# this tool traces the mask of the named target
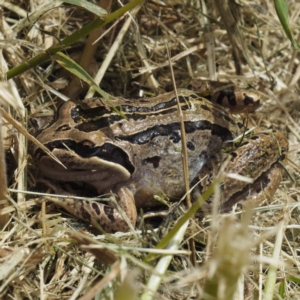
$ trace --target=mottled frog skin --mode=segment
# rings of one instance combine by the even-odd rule
[[[61,161],[66,168],[61,166],[35,145],[32,149],[32,154],[39,168],[46,176],[59,181],[72,182],[85,182],[94,187],[100,195],[112,191],[117,195],[119,204],[126,213],[131,223],[135,225],[137,216],[136,208],[157,206],[162,204],[155,200],[154,195],[164,196],[174,201],[178,200],[185,194],[179,112],[175,92],[170,92],[150,99],[130,100],[118,98],[113,100],[114,105],[125,115],[126,119],[114,112],[106,110],[102,99],[94,98],[83,101],[67,101],[58,109],[57,114],[51,123],[37,132],[36,137],[45,146]],[[204,178],[192,193],[194,199],[204,191],[215,176],[226,157],[231,154],[231,159],[225,171],[253,178],[255,182],[252,186],[242,181],[226,178],[222,185],[222,199],[220,205],[222,211],[229,210],[234,203],[249,200],[260,202],[264,194],[272,196],[280,183],[281,171],[278,161],[283,159],[288,147],[286,139],[281,132],[259,132],[246,137],[237,149],[230,141],[244,133],[245,129],[240,118],[232,115],[225,109],[201,97],[198,93],[185,89],[178,90],[180,105],[183,115],[188,155],[189,181],[193,184]],[[99,202],[80,201],[69,198],[60,201],[60,205],[76,216],[94,225],[99,223],[106,232],[128,231],[128,225],[114,206],[110,204],[106,205]],[[226,144],[230,149],[227,153],[222,150]],[[211,203],[207,203],[205,209],[209,209]],[[224,97],[230,98],[227,93]]]

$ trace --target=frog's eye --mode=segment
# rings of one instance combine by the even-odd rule
[[[78,105],[74,107],[71,109],[71,117],[74,119],[80,116],[81,115],[83,110],[82,110],[81,106]]]
[[[75,148],[74,151],[81,156],[86,158],[94,156],[97,156],[99,152],[99,147],[95,147],[95,145],[89,141],[83,141],[83,142],[75,144]]]

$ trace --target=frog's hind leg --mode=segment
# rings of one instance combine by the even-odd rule
[[[262,174],[256,181],[251,184],[247,185],[243,190],[236,194],[232,200],[232,204],[230,200],[222,205],[222,212],[228,212],[232,207],[236,203],[243,205],[247,202],[251,202],[256,206],[266,200],[271,200],[280,184],[282,176],[284,170],[281,164],[275,163],[271,168]]]

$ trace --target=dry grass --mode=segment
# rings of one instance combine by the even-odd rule
[[[32,189],[38,175],[31,158],[22,152],[28,147],[21,137],[11,130],[8,132],[6,149],[12,149],[19,166],[10,182],[9,204],[2,204],[2,224],[10,212],[10,220],[1,233],[0,299],[91,299],[97,292],[99,299],[152,299],[202,299],[232,299],[235,291],[235,299],[282,299],[296,299],[300,297],[299,280],[300,264],[298,256],[299,239],[298,235],[299,163],[300,59],[299,54],[292,48],[279,23],[272,1],[240,1],[240,5],[230,6],[241,26],[224,26],[230,19],[228,12],[222,15],[211,0],[209,6],[202,1],[168,1],[158,4],[154,1],[132,12],[137,18],[125,18],[97,31],[88,40],[82,39],[68,47],[65,53],[79,62],[80,53],[86,51],[81,63],[97,81],[106,92],[131,97],[137,95],[136,83],[151,89],[151,93],[159,92],[161,88],[172,84],[166,44],[168,44],[175,77],[178,83],[190,76],[205,79],[215,79],[256,88],[263,100],[263,106],[250,120],[267,128],[278,128],[287,134],[290,147],[287,169],[296,184],[286,175],[272,202],[243,215],[223,216],[198,224],[191,220],[187,232],[178,232],[176,243],[156,252],[165,254],[164,259],[170,261],[146,260],[146,255],[154,251],[155,231],[140,231],[110,235],[93,235],[88,228],[78,232],[75,227],[84,227],[73,222],[71,216],[59,213],[53,204],[40,204],[41,196],[19,192]],[[41,0],[25,1],[0,0],[1,14],[1,72],[3,76],[10,69],[29,59],[78,30],[93,19],[93,15],[84,9],[69,5],[57,6],[58,2]],[[52,117],[61,94],[75,97],[86,92],[88,87],[73,79],[55,62],[50,60],[12,79],[14,87],[2,86],[3,94],[6,90],[17,99],[21,97],[30,117]],[[290,0],[289,7],[291,26],[296,37],[300,37],[300,3],[296,0]],[[197,266],[191,267],[184,242],[195,237]],[[23,110],[20,104],[13,104],[19,111],[11,110],[11,115],[24,125]],[[96,37],[101,37],[96,47],[92,45]],[[118,4],[113,2],[112,11],[118,9]],[[155,289],[154,296],[146,291]],[[107,9],[110,1],[103,1]]]

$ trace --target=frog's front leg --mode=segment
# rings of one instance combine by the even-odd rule
[[[93,225],[96,229],[100,227],[106,232],[127,232],[131,229],[128,224],[117,209],[113,205],[109,205],[96,201],[81,200],[75,199],[70,195],[70,197],[62,198],[59,199],[54,197],[49,200],[62,207],[71,214],[80,219]],[[134,197],[130,189],[122,185],[115,187],[113,191],[116,194],[118,203],[120,207],[125,213],[130,223],[135,227],[137,215]],[[66,194],[66,192],[53,185],[48,182],[44,182],[53,189],[54,189],[57,194]]]
[[[108,205],[95,201],[76,201],[69,199],[63,201],[67,207],[63,206],[63,207],[75,216],[89,223],[97,229],[100,225],[102,229],[106,232],[127,232],[131,229],[129,225],[120,213],[117,208],[112,205]],[[135,227],[137,215],[134,197],[131,191],[126,187],[122,186],[114,189],[114,193],[116,194],[118,203],[121,209],[123,210],[127,217],[129,222]]]

